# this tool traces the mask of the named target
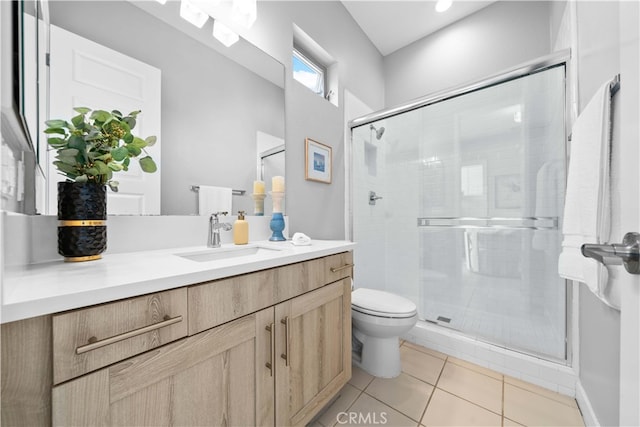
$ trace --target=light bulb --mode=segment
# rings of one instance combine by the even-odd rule
[[[204,12],[195,6],[187,0],[181,0],[180,11],[180,16],[198,28],[202,28],[208,19],[208,15]]]
[[[219,20],[215,20],[213,27],[213,36],[224,45],[228,48],[239,40],[239,36],[225,25],[220,22]]]
[[[443,12],[447,10],[451,7],[452,3],[452,0],[440,0],[436,3],[435,10],[438,12]]]

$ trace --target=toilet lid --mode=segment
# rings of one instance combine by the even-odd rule
[[[382,291],[365,288],[358,288],[352,292],[352,307],[359,308],[371,312],[383,314],[398,315],[416,314],[416,305],[411,301],[403,297],[390,293]]]

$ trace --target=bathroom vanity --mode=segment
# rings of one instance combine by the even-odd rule
[[[316,242],[310,247],[292,247],[288,242],[286,250],[212,261],[193,261],[168,250],[145,252],[148,264],[137,267],[153,279],[141,279],[139,273],[132,272],[127,280],[117,272],[123,267],[119,255],[106,256],[99,264],[72,265],[59,263],[32,268],[10,277],[3,308],[10,308],[8,316],[15,316],[19,307],[36,315],[2,324],[2,422],[11,425],[305,425],[330,401],[351,376],[351,326],[350,303],[353,243],[347,242]],[[83,293],[75,281],[81,270],[102,275]],[[64,310],[46,310],[61,305],[74,305]],[[49,282],[41,282],[46,269],[49,273]],[[33,288],[19,291],[21,285]]]

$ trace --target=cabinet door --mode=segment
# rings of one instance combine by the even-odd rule
[[[276,372],[276,424],[280,426],[287,425],[305,425],[330,400],[349,379],[351,375],[351,319],[350,310],[351,298],[350,279],[347,278],[282,303],[276,306],[276,326],[279,331],[276,348],[278,357]]]
[[[272,334],[266,327],[274,324],[273,309],[269,308],[182,340],[164,346],[53,388],[53,425],[125,425],[148,426],[198,425],[274,425],[273,372],[265,365],[272,361]]]

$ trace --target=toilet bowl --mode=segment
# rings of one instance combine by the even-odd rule
[[[353,363],[373,376],[385,378],[392,378],[398,376],[401,371],[399,344],[399,337],[410,330],[418,320],[417,309],[414,303],[403,297],[387,292],[364,288],[358,288],[352,292],[351,312],[352,316],[352,328],[354,340],[353,350],[354,354]]]

